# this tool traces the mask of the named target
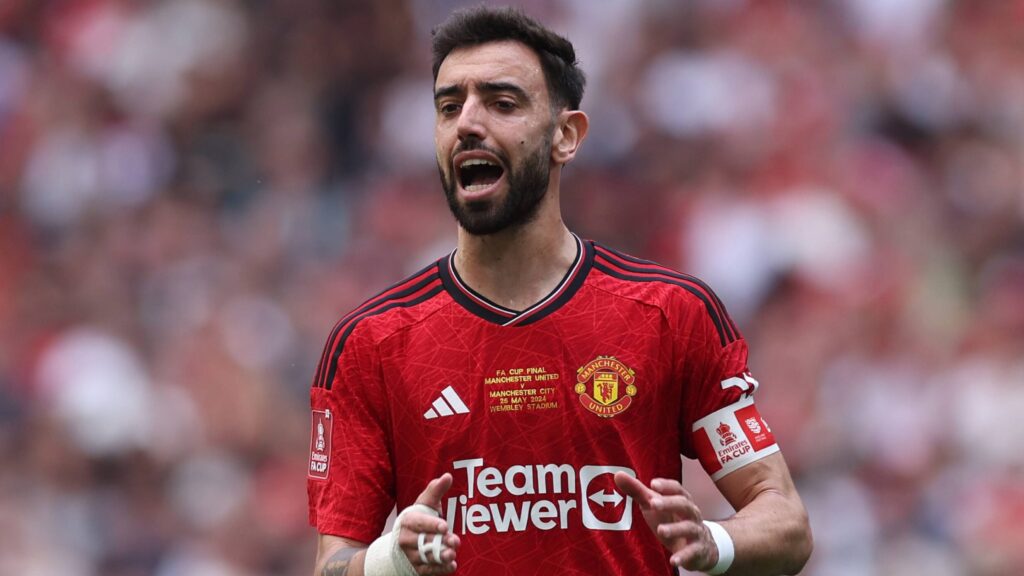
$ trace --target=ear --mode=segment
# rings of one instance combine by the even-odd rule
[[[562,165],[566,164],[572,160],[587,134],[589,126],[589,119],[584,112],[577,110],[563,110],[559,115],[555,131],[552,140],[552,160],[555,164]]]

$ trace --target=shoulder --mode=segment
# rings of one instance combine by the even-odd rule
[[[660,308],[667,316],[681,321],[706,320],[715,328],[723,346],[740,338],[740,333],[726,311],[725,306],[711,287],[701,279],[649,260],[637,258],[594,241],[594,269],[599,272],[598,285],[606,291]]]
[[[376,342],[396,331],[420,321],[434,311],[443,302],[438,298],[444,291],[438,264],[444,259],[437,261],[396,283],[365,301],[340,319],[333,328],[330,339],[335,343],[335,347],[343,346],[348,339],[358,332],[361,337],[367,337]]]
[[[333,327],[327,339],[313,384],[314,389],[320,387],[331,389],[343,354],[358,364],[372,365],[372,350],[384,339],[398,331],[421,321],[443,305],[445,300],[439,297],[444,293],[439,271],[439,260],[370,298],[341,318]]]

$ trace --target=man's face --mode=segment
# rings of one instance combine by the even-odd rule
[[[449,54],[440,67],[435,85],[435,104],[436,112],[435,141],[438,165],[449,206],[461,226],[470,234],[486,235],[529,222],[535,216],[547,190],[550,175],[553,120],[549,97],[539,59],[531,49],[517,42],[505,41],[458,49]]]

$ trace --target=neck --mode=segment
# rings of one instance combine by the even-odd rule
[[[455,256],[455,265],[463,281],[479,293],[497,304],[513,310],[523,310],[538,302],[555,289],[572,264],[577,252],[576,240],[563,223],[555,202],[554,206],[544,206],[532,222],[485,236],[474,236],[459,228],[458,249]]]

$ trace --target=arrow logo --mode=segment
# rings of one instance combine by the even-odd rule
[[[610,503],[614,506],[617,506],[622,500],[622,496],[613,490],[609,492],[602,490],[589,496],[589,499],[602,506]]]

